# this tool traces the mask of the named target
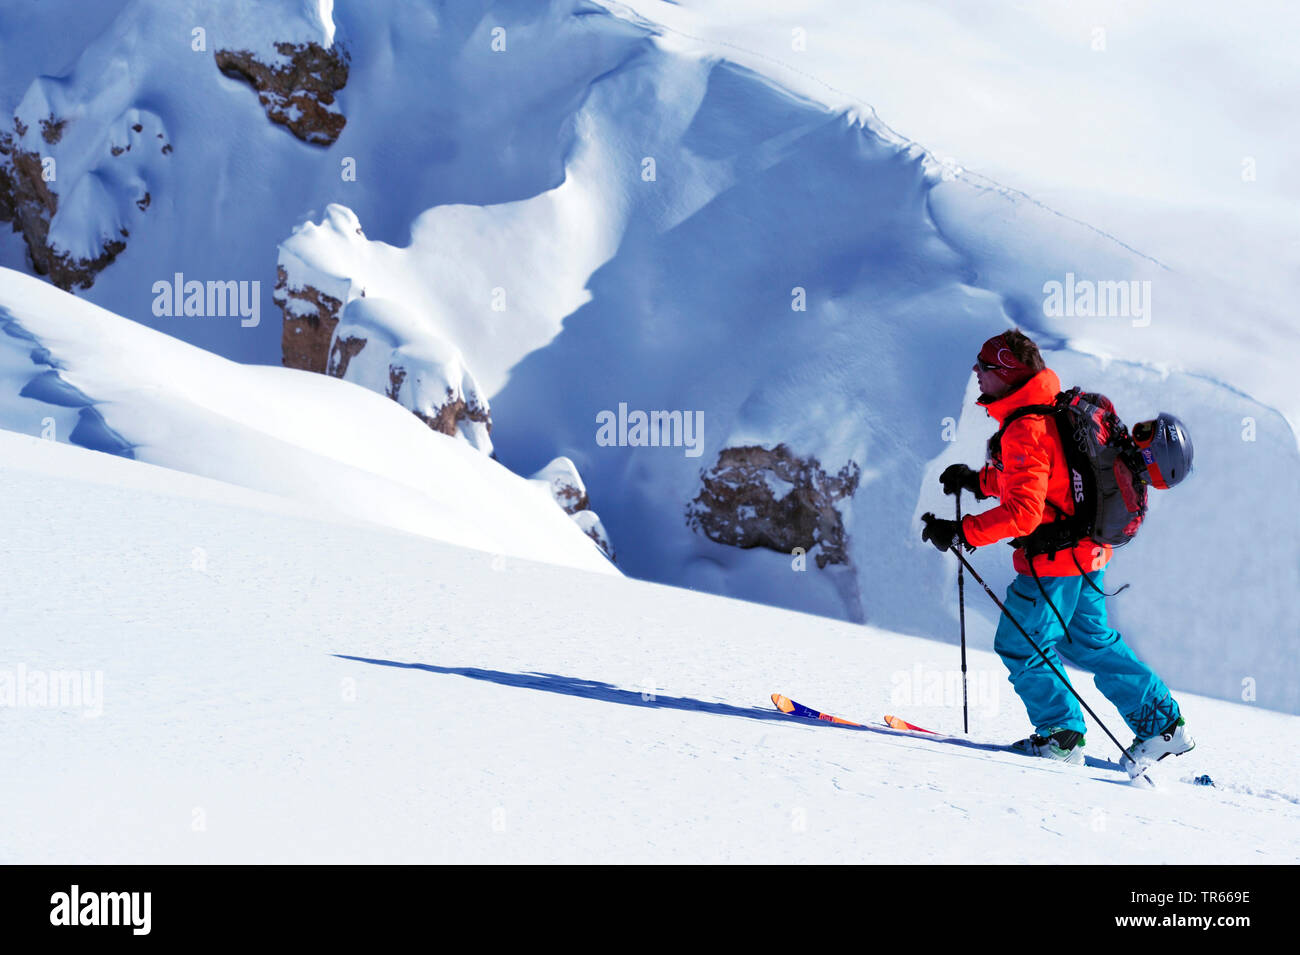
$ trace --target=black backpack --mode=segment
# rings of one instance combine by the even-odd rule
[[[1050,554],[1072,546],[1085,537],[1110,546],[1121,546],[1134,538],[1147,512],[1147,488],[1136,446],[1109,399],[1100,394],[1086,393],[1077,387],[1058,394],[1053,404],[1024,406],[1009,413],[998,432],[988,441],[991,459],[1001,462],[1001,435],[1014,420],[1029,414],[1045,415],[1055,421],[1070,472],[1074,514],[1068,515],[1053,503],[1047,503],[1057,510],[1057,519],[1040,524],[1032,533],[1011,541],[1015,546],[1024,547],[1029,555]]]

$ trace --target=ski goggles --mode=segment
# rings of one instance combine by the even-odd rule
[[[1157,433],[1158,421],[1151,420],[1135,423],[1130,433],[1135,445],[1138,449],[1151,484],[1158,489],[1167,489],[1170,485],[1164,477],[1158,464],[1152,447]]]

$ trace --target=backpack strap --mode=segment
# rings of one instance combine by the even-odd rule
[[[1009,542],[1012,546],[1024,548],[1032,564],[1032,557],[1041,554],[1055,555],[1058,551],[1072,547],[1081,537],[1081,514],[1068,515],[1050,500],[1044,502],[1058,514],[1055,520],[1042,523],[1031,532]],[[1079,389],[1075,389],[1058,393],[1053,404],[1026,405],[1012,410],[1004,419],[1001,427],[989,440],[989,452],[1000,461],[1002,435],[1015,420],[1028,415],[1042,415],[1057,420],[1061,412],[1065,410]]]
[[[1001,442],[1003,434],[1012,423],[1022,417],[1029,415],[1035,415],[1054,416],[1060,407],[1058,394],[1058,404],[1048,405],[1028,405],[1017,408],[1008,413],[997,432],[989,439],[988,446],[990,454],[1000,460],[1001,456]]]

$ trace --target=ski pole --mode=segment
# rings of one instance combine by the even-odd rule
[[[958,576],[961,665],[963,693],[963,732],[969,735],[968,711],[967,677],[966,640],[964,609],[964,567],[959,563]],[[957,488],[956,497],[956,520],[959,526],[962,520],[961,505],[961,488]]]
[[[1137,766],[1136,762],[1114,735],[1075,689],[1064,675],[1051,661],[1014,616],[1008,610],[1005,605],[994,593],[960,551],[960,545],[950,548],[961,563],[994,602],[1000,610],[1013,624],[1025,638],[1038,655],[1112,741],[1119,749],[1122,757]]]

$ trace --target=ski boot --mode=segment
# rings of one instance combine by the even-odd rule
[[[1184,719],[1180,716],[1161,733],[1146,740],[1135,738],[1133,743],[1126,752],[1130,758],[1124,761],[1125,767],[1131,777],[1143,772],[1155,763],[1170,755],[1181,755],[1195,748],[1195,740],[1186,731]]]
[[[1043,757],[1072,764],[1082,764],[1085,760],[1083,750],[1085,745],[1084,734],[1075,731],[1052,727],[1045,736],[1036,733],[1027,738],[1010,745],[1011,750],[1025,755]]]

